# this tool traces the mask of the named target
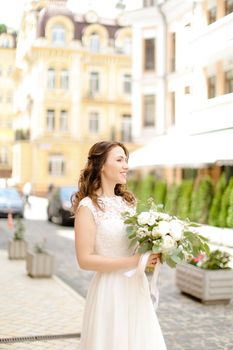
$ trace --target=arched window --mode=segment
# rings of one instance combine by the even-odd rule
[[[63,25],[57,24],[52,29],[52,44],[58,46],[65,46],[65,29]]]
[[[100,38],[98,34],[99,33],[93,32],[90,36],[90,50],[94,52],[99,52],[100,48]]]

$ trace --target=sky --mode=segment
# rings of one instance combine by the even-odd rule
[[[91,9],[95,10],[99,16],[104,17],[113,17],[118,14],[119,14],[119,10],[116,10],[115,6],[118,0],[68,0],[68,7],[74,10],[79,13],[84,13]],[[12,28],[18,30],[20,25],[24,4],[28,0],[0,0],[0,23],[3,23]],[[123,0],[126,6],[125,10],[132,10],[140,7],[142,0]]]

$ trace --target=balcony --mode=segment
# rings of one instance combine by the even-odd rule
[[[230,14],[203,28],[196,30],[193,34],[192,38],[189,42],[191,53],[190,58],[193,58],[195,64],[199,63],[208,65],[217,61],[221,59],[232,59],[233,45],[233,13]]]
[[[233,93],[223,95],[208,100],[202,105],[192,110],[188,119],[185,124],[188,126],[188,133],[192,134],[205,132],[224,129],[233,127],[233,117],[232,113],[233,109]]]

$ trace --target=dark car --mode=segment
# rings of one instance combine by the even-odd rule
[[[74,220],[70,211],[71,207],[71,197],[76,191],[77,193],[77,188],[73,186],[63,186],[59,187],[53,186],[55,187],[52,187],[48,195],[48,205],[47,210],[48,220],[62,225],[69,224],[73,224]]]
[[[3,217],[7,217],[8,213],[10,213],[14,216],[18,216],[23,217],[24,211],[24,202],[19,192],[16,188],[12,188],[8,187],[10,188],[0,188],[0,216]]]

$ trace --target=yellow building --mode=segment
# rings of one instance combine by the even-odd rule
[[[134,148],[131,139],[131,29],[121,24],[119,20],[101,19],[94,11],[90,11],[84,15],[75,14],[68,9],[64,0],[50,1],[29,1],[27,8],[24,13],[18,37],[15,80],[16,85],[15,98],[15,119],[14,126],[16,138],[13,148],[13,179],[20,187],[27,181],[31,181],[34,193],[45,193],[51,183],[57,185],[76,184],[80,172],[86,160],[87,151],[91,144],[100,140],[114,139],[123,141],[130,149]]]
[[[12,129],[13,117],[13,99],[14,83],[12,79],[12,75],[15,62],[15,56],[16,38],[15,34],[7,32],[7,28],[5,33],[4,30],[0,35],[0,181],[4,182],[11,177],[12,167],[12,147],[14,139],[14,134]]]

